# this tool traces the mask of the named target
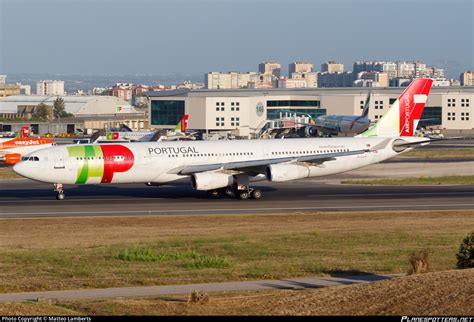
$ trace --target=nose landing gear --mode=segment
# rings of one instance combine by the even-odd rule
[[[56,199],[59,200],[63,200],[65,199],[65,195],[63,187],[63,185],[59,183],[55,184],[54,185],[54,190],[56,193]]]

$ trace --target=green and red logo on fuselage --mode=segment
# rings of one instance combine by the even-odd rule
[[[100,178],[100,183],[110,183],[113,179],[114,173],[125,172],[132,168],[134,161],[134,156],[131,150],[124,146],[115,144],[113,145],[80,145],[67,147],[69,156],[77,159],[80,163],[78,170],[76,181],[76,184],[85,184],[91,177]]]

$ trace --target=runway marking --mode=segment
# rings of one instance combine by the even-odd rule
[[[300,210],[319,210],[342,209],[360,210],[365,209],[371,209],[386,208],[384,209],[394,208],[398,209],[412,207],[412,208],[431,207],[465,207],[467,206],[474,207],[474,203],[468,204],[433,204],[397,205],[387,205],[347,206],[335,206],[313,207],[303,207],[281,208],[235,208],[209,209],[184,209],[178,210],[174,209],[166,210],[146,210],[124,211],[82,211],[67,212],[63,211],[59,212],[32,212],[0,213],[1,216],[15,216],[38,215],[81,215],[93,215],[128,214],[138,214],[169,213],[184,213],[195,212],[212,214],[218,212],[247,212],[270,211],[275,211],[277,212],[293,210],[295,211]]]
[[[393,193],[378,193],[366,194],[362,193],[354,194],[323,194],[301,195],[301,197],[357,197],[364,196],[362,197],[373,196],[405,196],[428,195],[460,195],[458,196],[466,195],[470,195],[474,196],[474,191],[462,191],[458,192],[415,192]],[[139,201],[150,200],[172,200],[168,197],[150,197],[146,198],[137,196],[136,198],[71,198],[61,201],[61,203],[73,202],[86,201],[134,201],[141,200]],[[12,200],[0,200],[0,203],[7,203],[18,202],[20,199],[22,203],[51,202],[59,202],[54,199],[21,200],[21,198],[17,198]],[[182,200],[190,197],[184,196],[183,195]]]

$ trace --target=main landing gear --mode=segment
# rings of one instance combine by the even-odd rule
[[[248,186],[242,187],[238,187],[241,189],[235,189],[235,185],[234,187],[228,187],[226,188],[209,190],[208,193],[210,197],[217,198],[227,195],[228,196],[237,198],[241,200],[245,200],[250,199],[258,200],[262,198],[263,194],[261,190],[250,188]]]
[[[56,193],[56,199],[59,200],[63,200],[65,199],[65,195],[63,187],[63,185],[59,183],[55,184],[54,185],[54,190]]]

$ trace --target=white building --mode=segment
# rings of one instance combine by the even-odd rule
[[[276,77],[280,77],[281,75],[281,65],[278,63],[272,61],[269,61],[261,63],[258,65],[259,73],[266,75],[270,74]]]
[[[474,70],[467,70],[460,74],[460,82],[462,86],[474,86]]]
[[[6,83],[6,79],[7,75],[0,75],[0,85],[5,85]]]
[[[100,115],[104,116],[109,115],[117,115],[131,113],[138,113],[135,109],[126,102],[116,97],[108,96],[63,96],[65,107],[65,111],[76,116],[96,116]],[[28,96],[20,95],[18,96],[9,96],[0,100],[0,116],[7,118],[12,117],[33,111],[35,107],[42,103],[43,103],[52,107],[57,96],[44,96],[32,95]]]
[[[288,73],[288,75],[292,76],[290,75],[293,73],[298,73],[302,72],[306,73],[313,72],[313,64],[311,63],[300,61],[296,61],[298,62],[293,62],[289,64]]]
[[[210,72],[205,75],[205,88],[210,89],[230,89],[247,88],[250,81],[251,82],[258,82],[260,77],[260,73],[254,72],[248,72],[244,73],[238,72],[229,72],[225,73],[217,72]]]
[[[36,93],[37,95],[52,96],[61,96],[65,95],[64,86],[64,81],[60,80],[39,80],[41,81],[37,81],[37,88]]]
[[[190,129],[227,132],[237,136],[252,137],[261,130],[268,120],[275,119],[282,113],[296,113],[300,115],[308,115],[313,118],[325,114],[358,115],[362,112],[369,88],[352,88],[284,89],[271,89],[259,90],[251,89],[229,90],[207,90],[185,91],[153,92],[144,93],[150,98],[149,122],[151,127],[160,128],[172,128],[185,113],[190,115],[188,124]],[[423,117],[429,120],[419,125],[428,125],[437,123],[434,119],[440,119],[438,128],[447,133],[474,133],[474,87],[433,87],[429,96]],[[372,97],[370,103],[369,116],[370,120],[379,120],[405,88],[376,88],[371,88]]]

